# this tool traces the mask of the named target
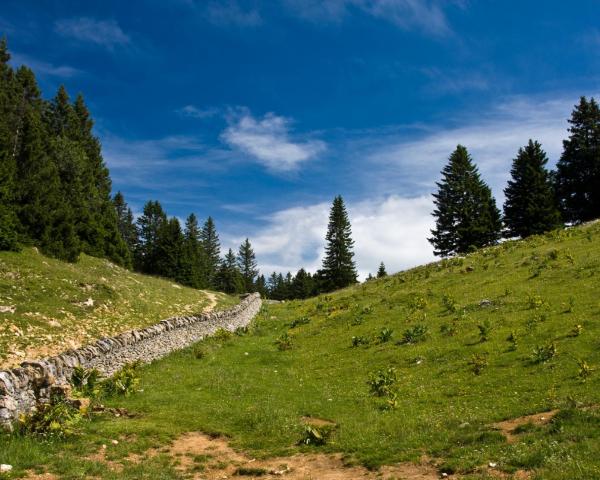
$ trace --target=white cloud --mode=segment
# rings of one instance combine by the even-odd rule
[[[404,30],[418,29],[435,36],[444,36],[450,34],[451,30],[442,6],[446,3],[438,0],[284,0],[288,7],[298,16],[313,21],[341,21],[354,10],[360,11],[376,18],[385,20]],[[462,2],[449,2],[459,4]]]
[[[393,195],[383,199],[370,199],[347,205],[355,244],[354,250],[360,278],[364,279],[369,272],[375,273],[380,262],[384,262],[388,272],[395,272],[433,260],[432,248],[427,240],[433,225],[432,212],[432,201],[429,196],[406,198]],[[313,273],[320,268],[324,255],[325,237],[330,203],[320,203],[313,205],[291,208],[279,211],[270,216],[266,226],[251,237],[251,242],[255,250],[262,273],[267,275],[273,271],[282,272],[290,271],[294,273],[302,266]]]
[[[300,164],[315,157],[325,149],[324,142],[317,140],[294,141],[290,137],[290,120],[272,113],[268,113],[261,119],[256,119],[249,112],[245,111],[240,115],[229,118],[229,127],[222,133],[221,138],[229,145],[247,154],[270,170],[278,172],[285,172],[297,169]]]
[[[59,20],[55,24],[55,31],[61,35],[74,38],[78,40],[94,43],[111,49],[120,45],[126,45],[130,43],[130,38],[120,27],[114,20],[98,20],[86,17],[66,19]]]
[[[252,27],[262,25],[262,18],[258,10],[254,9],[246,10],[242,9],[238,3],[234,0],[225,1],[211,2],[206,9],[206,16],[211,23],[218,26],[231,26]]]
[[[200,119],[209,118],[214,116],[218,114],[220,110],[216,108],[211,107],[209,108],[201,109],[193,105],[187,105],[176,111],[182,116]]]
[[[54,65],[50,63],[34,59],[26,55],[15,53],[11,55],[11,63],[17,66],[24,65],[33,70],[36,75],[43,75],[64,78],[69,78],[81,73],[81,71],[73,67],[65,65]]]

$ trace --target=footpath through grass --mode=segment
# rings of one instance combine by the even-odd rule
[[[141,392],[108,402],[136,414],[133,418],[102,416],[82,425],[82,435],[62,441],[46,442],[15,436],[0,437],[0,462],[15,465],[15,477],[28,470],[49,471],[67,478],[185,478],[175,467],[177,460],[162,453],[139,463],[130,455],[161,447],[184,432],[199,431],[229,435],[233,446],[257,457],[292,454],[299,451],[343,452],[348,463],[359,463],[372,467],[403,461],[431,461],[443,472],[470,479],[509,478],[517,472],[535,480],[575,479],[588,480],[600,477],[600,223],[508,243],[467,256],[435,263],[318,298],[265,307],[248,332],[208,340],[142,368]],[[324,446],[298,446],[304,434],[302,416],[322,417],[337,424],[332,436]],[[560,410],[552,420],[543,424],[525,424],[517,429],[510,444],[504,434],[493,426],[495,422],[554,409]],[[94,457],[103,444],[108,445],[106,456],[112,467]]]
[[[238,300],[223,294],[212,294],[178,285],[172,281],[138,274],[119,267],[106,260],[82,255],[79,262],[72,264],[45,257],[32,248],[28,248],[18,253],[0,251],[0,369],[20,363],[26,358],[36,358],[57,353],[92,341],[103,336],[114,335],[129,329],[145,327],[171,316],[197,313],[216,302],[217,309],[229,306]]]

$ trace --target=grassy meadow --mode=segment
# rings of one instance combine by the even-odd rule
[[[181,460],[166,453],[165,446],[185,432],[199,431],[227,436],[232,446],[257,459],[306,452],[341,453],[347,465],[364,465],[371,469],[398,462],[426,463],[451,478],[479,479],[512,478],[543,480],[600,479],[600,222],[516,242],[512,241],[459,258],[448,259],[312,299],[265,306],[248,331],[212,338],[142,368],[139,391],[130,396],[107,399],[107,405],[126,409],[129,415],[99,415],[80,425],[80,434],[61,440],[41,440],[29,436],[9,435],[0,436],[0,462],[13,465],[12,477],[48,471],[60,478],[202,478],[202,468],[182,471],[176,464]],[[326,419],[334,425],[324,446],[306,445],[305,416]],[[502,431],[497,422],[551,410],[545,422],[524,422],[509,432]],[[128,294],[112,285],[121,302],[133,301],[139,291]],[[84,299],[87,295],[71,284],[71,298]],[[133,460],[152,449],[158,453],[141,462]],[[94,455],[107,444],[102,460]],[[170,295],[184,292],[174,288]]]

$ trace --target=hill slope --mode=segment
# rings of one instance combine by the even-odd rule
[[[66,349],[76,347],[103,336],[110,336],[129,329],[147,326],[170,316],[202,311],[206,308],[229,305],[236,300],[225,295],[200,291],[178,285],[171,281],[138,274],[119,267],[106,260],[82,255],[78,263],[72,264],[48,258],[38,253],[36,248],[28,248],[19,253],[0,252],[0,369],[20,362],[27,358],[34,358],[59,353]]]
[[[223,478],[236,472],[282,479],[259,468],[252,458],[308,453],[342,453],[344,463],[371,467],[412,461],[416,469],[381,470],[379,478],[438,478],[444,472],[455,478],[600,479],[600,287],[600,224],[596,223],[518,242],[510,242],[460,258],[442,261],[313,299],[266,306],[249,331],[236,336],[207,339],[196,348],[181,351],[143,368],[140,393],[107,402],[136,413],[134,418],[98,418],[84,427],[84,436],[58,444],[42,444],[15,437],[0,438],[0,462],[16,465],[15,471],[44,469],[73,478],[89,476],[104,478]],[[232,446],[248,453],[223,462],[217,451],[198,449],[203,440],[183,433],[200,431],[228,435]],[[306,422],[323,429],[326,420],[335,427],[331,438],[324,446],[300,445]],[[398,382],[388,388],[394,395],[374,396],[368,381],[380,384],[394,371]],[[324,456],[276,458],[276,464],[297,465],[303,457],[323,465]],[[313,478],[358,478],[355,470],[343,470],[336,475],[313,474]],[[154,452],[140,464],[135,454]],[[109,446],[101,457],[94,454],[104,444]],[[128,440],[111,447],[110,439]],[[171,448],[159,448],[178,437]]]

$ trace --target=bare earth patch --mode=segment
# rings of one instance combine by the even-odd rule
[[[518,439],[518,437],[514,430],[526,424],[541,425],[547,424],[560,410],[552,410],[545,412],[514,418],[493,424],[493,427],[497,428],[506,438],[508,443],[515,443]]]
[[[177,460],[179,470],[186,472],[196,479],[214,480],[234,477],[245,478],[284,478],[290,480],[332,480],[373,479],[390,480],[394,479],[417,480],[438,480],[440,476],[432,465],[419,465],[405,463],[384,467],[378,471],[370,471],[360,466],[345,466],[341,454],[330,455],[322,454],[299,454],[288,457],[280,457],[264,460],[253,459],[242,453],[237,452],[230,447],[226,439],[220,437],[216,438],[200,433],[193,432],[182,435],[169,447],[168,453]]]

